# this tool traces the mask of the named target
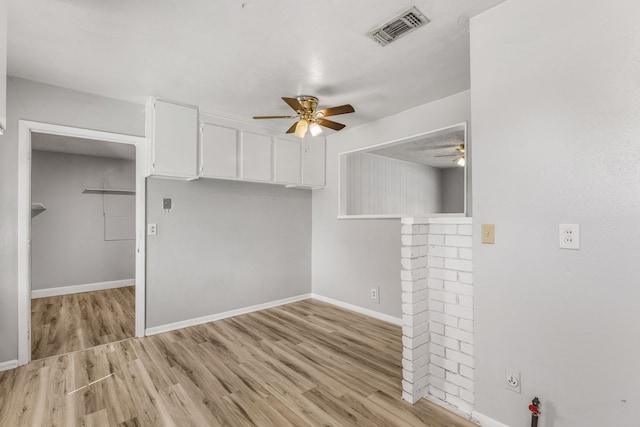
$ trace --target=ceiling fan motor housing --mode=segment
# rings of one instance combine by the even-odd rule
[[[318,98],[313,96],[301,95],[296,98],[304,109],[301,113],[313,114],[316,110],[318,103]]]

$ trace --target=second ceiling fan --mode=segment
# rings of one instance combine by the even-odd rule
[[[463,143],[454,149],[458,152],[454,154],[441,155],[437,155],[433,157],[455,157],[454,161],[453,162],[462,167],[464,167],[466,163],[465,154],[465,144]]]
[[[344,124],[325,119],[325,117],[356,112],[350,104],[318,110],[318,98],[313,96],[302,95],[295,98],[281,98],[298,114],[290,116],[254,116],[253,119],[275,119],[296,118],[299,120],[289,128],[286,133],[293,133],[297,136],[303,139],[308,130],[313,137],[319,135],[322,131],[321,126],[329,128],[338,131],[344,128]]]

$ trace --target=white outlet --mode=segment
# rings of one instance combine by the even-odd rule
[[[377,287],[373,288],[371,288],[371,293],[370,291],[371,299],[372,299],[376,301],[377,303],[381,302],[379,300],[379,288]]]
[[[580,249],[580,228],[579,224],[559,224],[559,248],[564,249],[572,249],[576,250]]]
[[[149,223],[148,226],[148,235],[157,235],[157,224],[153,223]]]
[[[510,369],[505,369],[505,388],[514,392],[519,393],[521,392],[520,372]]]

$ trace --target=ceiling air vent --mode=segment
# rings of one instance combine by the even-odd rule
[[[416,7],[413,7],[367,34],[371,38],[381,46],[385,46],[390,43],[425,24],[429,23],[431,21],[419,11]]]

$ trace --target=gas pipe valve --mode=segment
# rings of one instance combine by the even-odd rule
[[[532,415],[537,416],[541,414],[541,412],[539,409],[540,402],[538,398],[536,397],[532,400],[532,404],[529,405],[529,409],[532,413]]]

